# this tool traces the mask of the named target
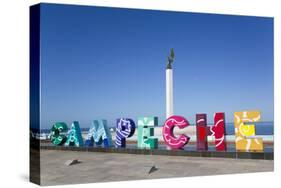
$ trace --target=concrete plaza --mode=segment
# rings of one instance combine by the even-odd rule
[[[182,177],[225,174],[238,173],[263,172],[273,171],[274,167],[274,160],[240,159],[216,158],[196,157],[174,156],[148,155],[124,154],[113,153],[91,152],[66,151],[52,150],[41,150],[41,184],[44,185],[71,184],[86,183],[131,180],[163,178]],[[68,167],[64,163],[71,159],[77,159],[82,162]],[[150,173],[149,172],[152,166],[156,166],[156,170]]]

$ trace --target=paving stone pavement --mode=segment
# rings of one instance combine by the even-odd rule
[[[213,175],[239,173],[262,172],[273,171],[274,167],[274,160],[238,159],[217,158],[195,157],[173,156],[149,155],[125,154],[112,153],[90,152],[67,151],[51,150],[41,150],[41,184],[44,185],[70,184],[87,183],[130,180],[151,179],[161,178],[184,177],[194,176]],[[65,161],[77,158],[81,163],[69,166],[64,165]],[[153,165],[158,169],[152,173],[148,173]]]

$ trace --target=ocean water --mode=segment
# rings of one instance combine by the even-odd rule
[[[258,122],[254,123],[255,125],[256,135],[274,135],[274,122]],[[234,135],[234,124],[232,123],[226,123],[226,134],[229,135]]]

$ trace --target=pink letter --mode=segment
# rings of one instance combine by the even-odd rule
[[[188,126],[189,124],[189,122],[184,118],[180,116],[171,116],[166,120],[162,132],[165,143],[169,146],[174,149],[179,149],[186,145],[190,139],[191,138],[187,136],[182,134],[180,136],[176,137],[174,136],[173,131],[174,127],[176,126],[182,129]]]

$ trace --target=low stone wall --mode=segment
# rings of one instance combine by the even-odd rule
[[[172,150],[150,149],[146,149],[124,148],[113,148],[91,147],[76,147],[54,146],[47,146],[41,145],[40,147],[41,149],[50,150],[67,150],[71,151],[92,152],[96,152],[117,153],[135,154],[152,155],[159,155],[178,156],[199,157],[215,157],[226,158],[247,159],[254,159],[273,160],[274,158],[274,153],[272,152],[268,153],[264,152],[229,152],[207,151],[196,151],[176,150]]]

